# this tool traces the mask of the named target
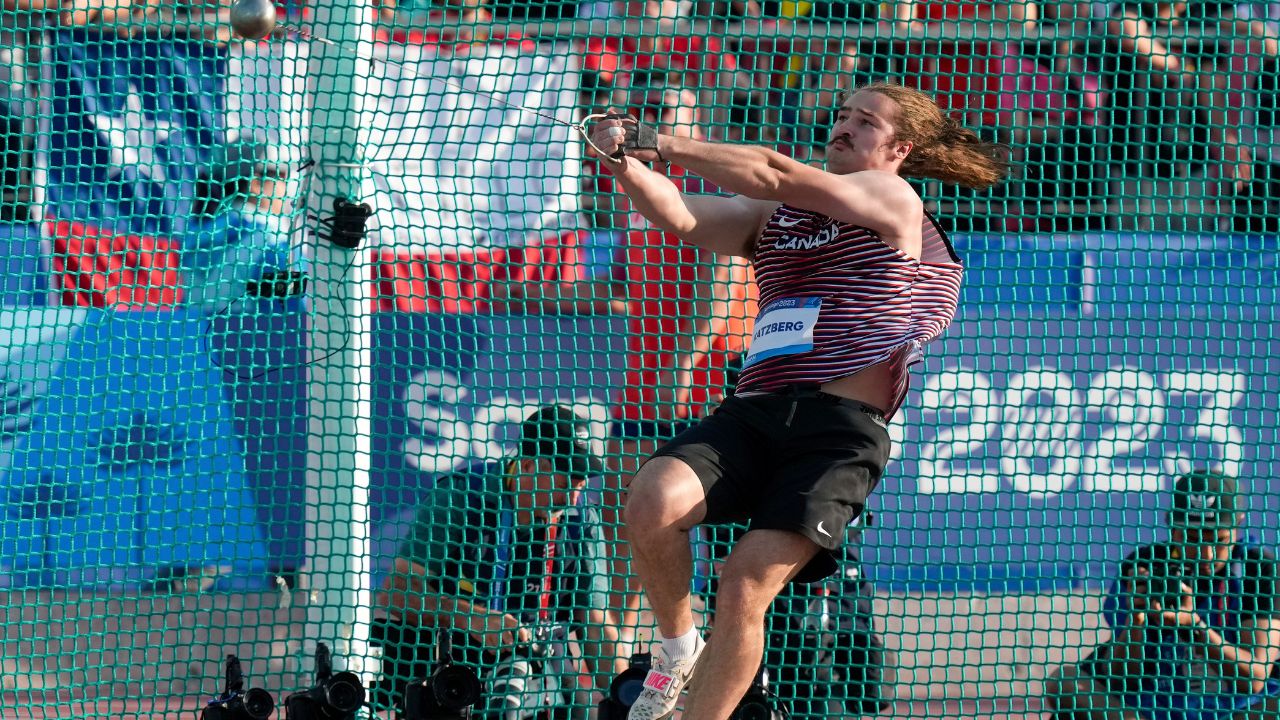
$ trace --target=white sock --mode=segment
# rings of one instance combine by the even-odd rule
[[[678,661],[692,656],[697,650],[701,636],[695,626],[683,635],[673,638],[663,637],[661,643],[664,654],[670,661]]]

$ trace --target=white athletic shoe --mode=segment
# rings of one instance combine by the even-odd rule
[[[627,720],[664,720],[674,713],[681,694],[692,677],[701,654],[706,644],[699,635],[695,651],[691,656],[675,662],[669,661],[660,645],[654,656],[652,666],[645,678],[642,691],[630,708]]]

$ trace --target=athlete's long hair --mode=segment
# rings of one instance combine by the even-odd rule
[[[898,116],[893,122],[896,141],[913,143],[913,147],[901,166],[900,173],[906,177],[930,178],[974,189],[984,189],[997,184],[1008,175],[1010,167],[1008,147],[985,141],[941,110],[930,95],[915,89],[891,83],[880,82],[853,89],[841,95],[841,102],[854,92],[867,91],[879,93],[893,101],[898,107]]]

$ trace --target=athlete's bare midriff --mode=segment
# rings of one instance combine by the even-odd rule
[[[895,384],[890,362],[886,361],[863,369],[855,373],[824,383],[821,388],[823,392],[858,401],[881,410],[894,406],[894,390]]]

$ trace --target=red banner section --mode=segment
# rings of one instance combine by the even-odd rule
[[[373,311],[460,313],[487,312],[493,284],[536,282],[574,282],[583,276],[581,244],[586,232],[578,230],[518,247],[465,249],[427,252],[384,249],[374,251]],[[52,269],[61,305],[129,309],[166,308],[178,305],[182,298],[181,252],[177,240],[130,234],[117,234],[89,224],[54,220],[45,227],[53,246]]]
[[[572,282],[582,278],[581,244],[586,235],[586,231],[574,231],[555,237],[532,242],[526,245],[500,248],[474,248],[429,252],[386,249],[377,251],[373,276],[373,310],[424,313],[471,313],[487,311],[493,284],[537,282]]]
[[[55,283],[60,292],[62,306],[113,307],[124,309],[165,308],[177,305],[182,298],[179,247],[175,240],[126,233],[116,234],[89,224],[67,221],[52,221],[46,224],[48,236],[52,241],[52,269]]]

